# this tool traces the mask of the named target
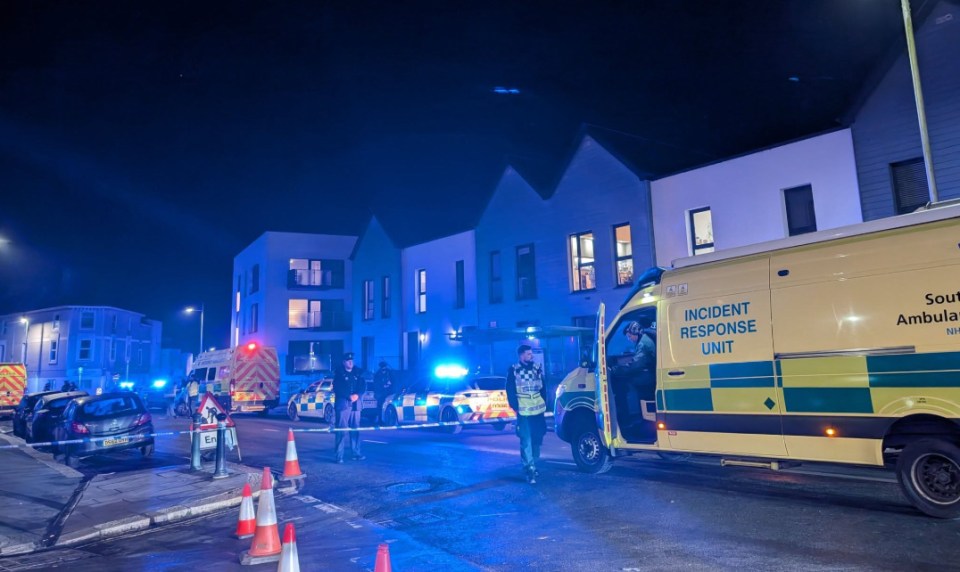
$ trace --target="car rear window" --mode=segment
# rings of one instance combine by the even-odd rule
[[[140,403],[131,395],[111,397],[86,402],[82,405],[78,415],[80,418],[90,420],[108,418],[134,414],[141,411]]]
[[[51,401],[46,407],[51,410],[60,411],[64,409],[74,398],[73,396],[68,398],[62,398]]]

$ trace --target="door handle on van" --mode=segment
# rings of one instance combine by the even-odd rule
[[[677,377],[685,375],[685,371],[683,370],[674,370],[672,371],[668,371],[667,373],[668,375],[673,377]]]

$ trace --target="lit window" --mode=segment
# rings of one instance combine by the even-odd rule
[[[426,312],[427,304],[426,275],[426,270],[422,269],[416,270],[416,313],[422,313]]]
[[[633,282],[634,269],[633,265],[631,231],[629,223],[614,227],[615,257],[617,286],[631,285]]]
[[[570,254],[573,291],[592,290],[596,288],[595,277],[594,238],[592,231],[570,235]]]
[[[688,211],[691,246],[691,254],[694,255],[709,253],[714,251],[714,242],[712,224],[712,217],[710,207],[704,207]]]
[[[290,299],[288,305],[288,328],[308,328],[308,301],[305,299]]]

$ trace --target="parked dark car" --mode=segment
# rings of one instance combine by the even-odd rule
[[[16,407],[12,419],[12,428],[14,435],[23,438],[26,434],[26,425],[32,414],[35,404],[44,396],[60,392],[58,391],[43,391],[24,395]]]
[[[83,391],[72,391],[70,392],[58,392],[42,396],[35,404],[31,415],[26,423],[25,440],[29,442],[42,442],[54,440],[54,428],[59,424],[65,409],[73,399],[89,395]]]
[[[64,464],[75,466],[79,458],[93,455],[134,448],[139,449],[144,458],[153,455],[154,447],[152,416],[146,409],[140,396],[133,392],[126,391],[77,398],[68,406],[57,429],[57,441],[83,440],[83,442],[63,445],[60,450],[64,455]]]

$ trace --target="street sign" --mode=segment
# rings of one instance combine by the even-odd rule
[[[197,411],[201,416],[200,430],[216,429],[218,424],[218,415],[222,414],[227,416],[226,423],[228,427],[233,427],[234,423],[225,409],[216,399],[213,394],[208,392],[203,395]]]

